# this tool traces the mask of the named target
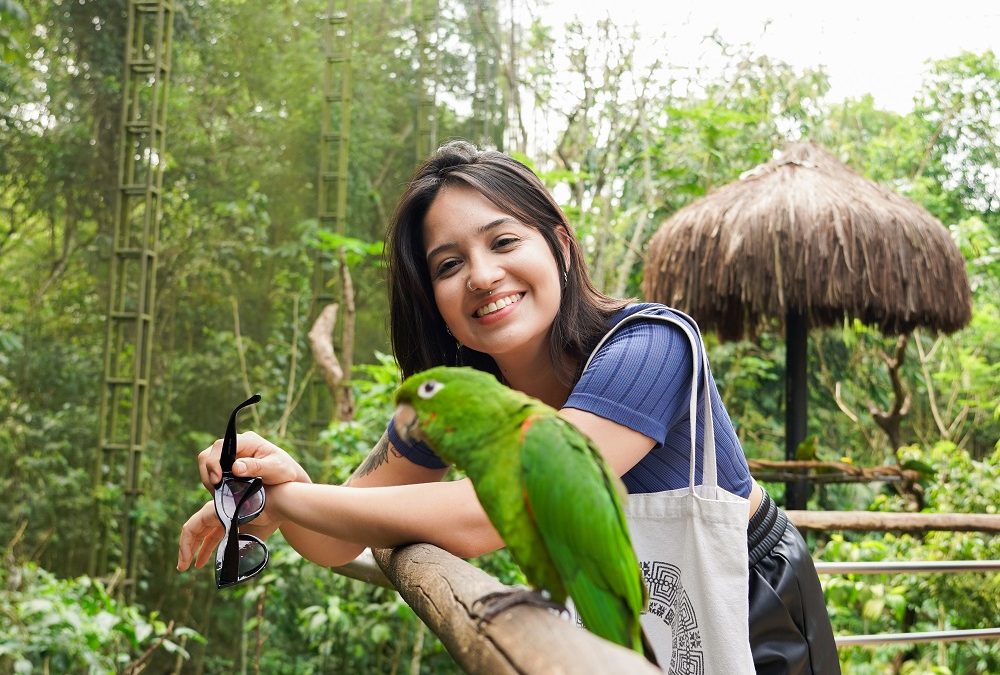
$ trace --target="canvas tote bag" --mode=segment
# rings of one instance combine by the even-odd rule
[[[663,671],[679,675],[737,675],[754,673],[748,628],[748,553],[747,546],[748,500],[720,488],[717,483],[716,456],[707,359],[697,347],[701,339],[694,324],[675,317],[639,313],[624,318],[606,335],[593,353],[616,331],[629,322],[639,320],[665,321],[681,328],[687,336],[694,355],[690,407],[691,444],[689,486],[680,489],[629,495],[624,507],[632,540],[650,596],[648,611],[640,619]],[[704,432],[703,484],[695,485],[695,463],[697,444],[699,381],[705,392],[702,416]]]

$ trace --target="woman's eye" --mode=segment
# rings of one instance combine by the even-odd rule
[[[520,241],[517,237],[509,236],[503,236],[494,241],[494,247],[498,249],[509,248],[515,245]]]
[[[458,265],[460,261],[453,259],[448,259],[439,264],[435,269],[435,277],[438,278],[445,276],[454,270]]]

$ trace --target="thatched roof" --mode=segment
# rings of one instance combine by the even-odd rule
[[[846,314],[894,335],[923,325],[951,333],[969,322],[971,311],[971,296],[964,260],[945,226],[921,206],[860,176],[815,144],[805,142],[791,145],[780,157],[745,173],[739,180],[718,189],[673,214],[649,241],[642,292],[648,298],[689,312],[705,329],[718,331],[723,338],[736,338],[753,332],[770,317],[783,318],[789,309],[805,313],[812,327],[841,324]]]

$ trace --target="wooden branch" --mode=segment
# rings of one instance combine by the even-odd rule
[[[953,419],[948,428],[949,434],[948,438],[953,438],[954,434],[967,417],[970,410],[970,406],[964,406]]]
[[[332,567],[332,572],[357,580],[391,589],[396,589],[379,567],[374,558],[371,549],[366,548],[356,559],[342,566]]]
[[[299,347],[299,297],[294,295],[293,303],[292,336],[290,342],[290,364],[288,370],[288,382],[286,390],[285,406],[277,426],[277,432],[280,437],[284,437],[287,432],[287,425],[294,408],[294,401],[295,385]]]
[[[313,375],[316,370],[316,366],[313,362],[309,367],[304,375],[297,391],[294,396],[291,406],[291,411],[298,407],[311,382]]]
[[[915,334],[915,344],[917,348],[921,371],[927,391],[929,406],[935,423],[941,436],[946,440],[950,440],[950,433],[943,421],[937,406],[936,395],[932,377],[927,366],[933,352],[935,352],[941,341],[939,336],[933,345],[930,353],[925,353],[923,347],[919,334]]]
[[[134,675],[142,672],[145,668],[145,664],[156,650],[160,647],[167,638],[172,636],[174,628],[174,621],[170,621],[166,628],[166,630],[154,643],[149,646],[137,660],[126,665],[124,672],[128,675]]]
[[[334,350],[332,339],[333,328],[336,323],[338,308],[338,304],[329,304],[324,307],[316,319],[308,334],[309,343],[316,364],[332,397],[336,397],[337,387],[343,378],[344,374]]]
[[[264,615],[265,601],[268,586],[265,585],[261,590],[256,603],[256,622],[254,630],[255,636],[254,671],[255,675],[260,675],[260,669],[262,650],[265,637],[263,630],[265,624],[263,619]]]
[[[240,368],[244,389],[244,394],[248,398],[254,394],[250,384],[248,368],[245,355],[246,349],[242,339],[240,315],[239,303],[235,296],[230,296],[233,314],[234,334],[240,364]],[[259,428],[261,424],[260,414],[256,406],[251,406],[250,411],[254,419],[254,425]]]
[[[918,533],[933,531],[961,531],[1000,532],[1000,515],[991,514],[939,513],[902,513],[855,511],[813,511],[791,510],[786,513],[792,522],[800,530],[894,531]]]
[[[339,263],[342,286],[344,311],[342,322],[341,356],[342,376],[336,392],[337,414],[339,421],[351,421],[354,416],[354,402],[351,384],[355,335],[356,312],[354,287],[344,248],[339,249]]]
[[[902,446],[901,423],[902,419],[909,411],[911,400],[911,395],[906,389],[901,379],[900,374],[905,355],[906,346],[909,338],[908,334],[902,334],[897,340],[894,357],[891,358],[884,354],[880,354],[887,367],[893,387],[894,398],[892,407],[884,412],[872,401],[868,401],[868,409],[877,425],[884,430],[890,440],[894,453]]]
[[[640,246],[649,221],[657,206],[657,198],[653,184],[651,160],[651,145],[645,105],[647,81],[644,81],[642,94],[639,98],[640,108],[637,120],[639,125],[642,163],[642,178],[641,182],[642,202],[641,210],[623,257],[612,293],[613,297],[625,297],[629,277],[636,260],[640,254]]]
[[[819,365],[819,380],[833,393],[834,399],[839,409],[854,423],[857,430],[864,438],[870,448],[877,449],[878,446],[866,427],[861,421],[859,416],[851,410],[849,406],[842,396],[842,384],[839,380],[835,381],[826,362],[822,338],[814,331],[813,336],[814,345]]]
[[[778,483],[786,483],[796,481],[802,481],[812,484],[820,485],[833,484],[852,484],[878,482],[908,484],[914,482],[905,477],[896,475],[887,475],[871,476],[836,473],[809,474],[793,471],[753,471],[752,475],[758,481]]]
[[[928,142],[920,161],[910,180],[914,181],[922,175],[928,164],[934,148],[947,126],[953,119],[955,112],[953,109],[949,109],[946,114],[942,116],[942,118],[933,135]]]
[[[373,552],[377,562],[405,600],[425,623],[440,639],[456,662],[468,673],[492,675],[538,673],[574,673],[578,672],[648,674],[661,672],[637,653],[604,640],[545,609],[520,604],[504,611],[489,622],[480,622],[472,607],[477,600],[486,594],[508,588],[481,570],[432,545],[416,544],[392,550],[380,549]]]
[[[762,480],[802,480],[810,480],[819,483],[857,483],[873,481],[904,481],[915,482],[920,480],[920,472],[909,469],[902,469],[895,465],[872,466],[857,466],[843,462],[797,461],[775,461],[763,459],[748,459],[747,461],[754,476]],[[771,474],[780,475],[782,478],[772,478]]]
[[[892,412],[902,417],[908,414],[911,402],[911,395],[906,389],[900,376],[903,363],[905,359],[906,348],[909,340],[909,333],[898,336],[894,357],[890,359],[883,354],[883,358],[889,369],[892,381],[895,398],[894,406]]]
[[[834,388],[834,399],[839,409],[855,424],[859,424],[859,417],[848,407],[841,394],[842,386],[842,382],[836,381]]]

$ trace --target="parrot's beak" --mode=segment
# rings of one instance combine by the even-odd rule
[[[394,414],[394,424],[398,435],[405,441],[411,444],[423,439],[420,430],[416,410],[410,405],[406,403],[398,404]]]

